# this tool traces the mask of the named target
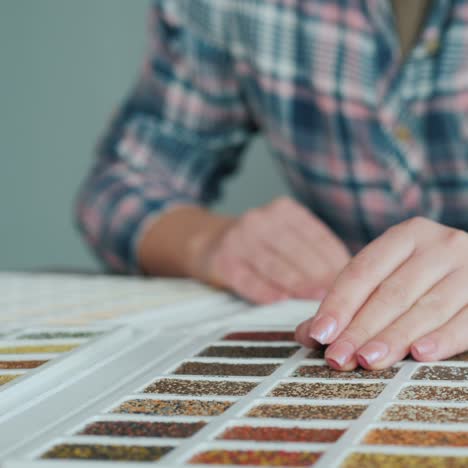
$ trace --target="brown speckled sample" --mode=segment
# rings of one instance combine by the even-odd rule
[[[21,376],[19,375],[13,375],[9,374],[7,375],[0,375],[0,386],[4,385],[10,382],[19,377]]]
[[[397,455],[391,454],[367,453],[354,453],[348,457],[340,468],[431,468],[466,468],[468,465],[468,457],[442,456]]]
[[[235,426],[229,428],[220,435],[217,439],[226,440],[257,441],[300,442],[327,443],[336,442],[345,431],[344,429],[326,429],[322,428],[318,429],[314,428],[257,426]]]
[[[460,354],[459,354],[448,359],[445,360],[447,361],[468,361],[468,351],[465,352]]]
[[[188,462],[192,464],[244,465],[277,466],[281,466],[285,467],[290,466],[310,466],[316,462],[320,457],[320,453],[281,451],[255,450],[209,450],[196,455]]]
[[[356,419],[363,413],[367,406],[363,405],[298,405],[272,404],[264,404],[255,407],[250,410],[246,416],[250,417],[271,418],[309,420],[317,419],[320,420],[352,420]]]
[[[384,421],[397,421],[418,422],[441,423],[468,423],[468,407],[457,408],[447,407],[432,407],[416,405],[393,405],[384,412],[381,418]]]
[[[155,400],[149,399],[143,400],[138,400],[127,401],[123,403],[112,412],[116,413],[139,414],[148,414],[166,416],[175,416],[179,415],[194,416],[216,416],[227,410],[234,403],[225,401],[212,401],[190,400]]]
[[[468,367],[439,366],[422,366],[413,374],[412,379],[415,380],[436,380],[443,381],[447,380],[458,381],[468,381]]]
[[[279,366],[278,364],[233,364],[217,363],[195,362],[186,362],[174,371],[174,374],[185,375],[238,376],[267,376],[274,372]]]
[[[437,386],[421,386],[414,385],[405,387],[399,394],[398,397],[401,400],[423,400],[430,401],[434,400],[441,401],[446,401],[461,402],[468,401],[468,387],[459,387]]]
[[[212,346],[203,350],[198,356],[203,357],[242,358],[288,358],[298,350],[300,346]]]
[[[409,430],[381,428],[383,429],[373,429],[364,438],[363,443],[374,445],[391,445],[441,447],[468,447],[468,432],[458,431],[439,431]]]
[[[44,459],[72,459],[95,460],[130,461],[156,461],[172,450],[172,447],[163,447],[155,446],[151,447],[141,446],[113,445],[104,445],[66,444],[62,444],[54,447],[40,457]]]
[[[26,360],[22,361],[0,361],[0,369],[32,369],[40,366],[44,364],[49,361],[43,360]]]
[[[253,382],[231,381],[204,381],[170,379],[162,379],[153,383],[144,390],[145,393],[170,394],[199,396],[216,395],[244,396],[259,384]]]
[[[371,371],[360,368],[358,368],[352,371],[345,372],[332,369],[326,365],[305,365],[296,369],[291,377],[314,378],[339,379],[347,380],[345,379],[379,379],[383,380],[387,379],[391,379],[395,376],[399,369],[394,367],[379,371]]]
[[[269,396],[280,397],[293,397],[319,399],[372,399],[377,397],[385,387],[385,384],[376,383],[376,384],[364,384],[311,383],[281,383],[270,392]]]
[[[83,431],[79,432],[79,435],[108,436],[135,437],[172,438],[187,438],[192,436],[207,424],[203,422],[188,423],[184,422],[155,422],[133,421],[104,421],[93,423],[85,427]]]
[[[242,331],[240,332],[235,332],[228,334],[223,337],[223,340],[248,341],[295,341],[294,332],[290,331]]]

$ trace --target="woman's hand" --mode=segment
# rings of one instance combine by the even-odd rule
[[[190,274],[204,281],[233,291],[252,302],[263,304],[290,297],[314,299],[322,299],[338,274],[351,258],[343,243],[317,218],[296,202],[288,198],[281,198],[268,205],[248,212],[239,218],[231,219],[213,236],[202,238],[197,244]]]
[[[334,369],[351,370],[359,364],[368,369],[383,369],[402,359],[410,352],[415,359],[421,361],[433,361],[443,359],[468,350],[468,234],[423,218],[414,218],[390,229],[360,252],[347,266],[338,277],[315,317],[300,324],[296,331],[296,338],[305,345],[329,344],[325,354],[327,361]]]

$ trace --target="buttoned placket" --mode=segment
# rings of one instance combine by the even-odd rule
[[[390,57],[390,61],[377,71],[378,80],[377,87],[377,111],[383,138],[381,140],[386,142],[387,151],[376,155],[387,168],[396,212],[400,212],[395,222],[410,216],[421,215],[436,219],[441,205],[437,195],[430,194],[425,190],[424,175],[426,165],[424,149],[420,137],[420,121],[411,113],[411,103],[416,99],[424,99],[429,97],[430,91],[416,86],[419,76],[423,76],[441,47],[441,33],[452,4],[452,0],[439,0],[433,3],[422,31],[417,42],[404,61],[402,57],[392,9],[389,0],[376,0],[369,9],[377,32],[377,53],[384,51]],[[411,191],[411,196],[407,198],[408,191]]]

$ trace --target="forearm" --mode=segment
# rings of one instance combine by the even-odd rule
[[[207,282],[212,280],[206,276],[204,265],[200,264],[202,258],[209,245],[216,241],[233,222],[233,218],[216,214],[200,207],[186,205],[169,211],[156,218],[143,232],[137,248],[137,254],[140,267],[146,274],[166,276],[187,276],[194,277]]]

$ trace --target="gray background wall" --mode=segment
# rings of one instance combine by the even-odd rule
[[[93,268],[97,265],[82,243],[74,227],[71,214],[72,202],[78,186],[91,164],[93,147],[113,108],[125,94],[134,79],[144,53],[147,0],[0,0],[0,270],[61,266]],[[256,141],[246,156],[241,174],[227,184],[224,200],[216,207],[221,211],[238,213],[250,206],[259,205],[286,191],[261,141]]]

